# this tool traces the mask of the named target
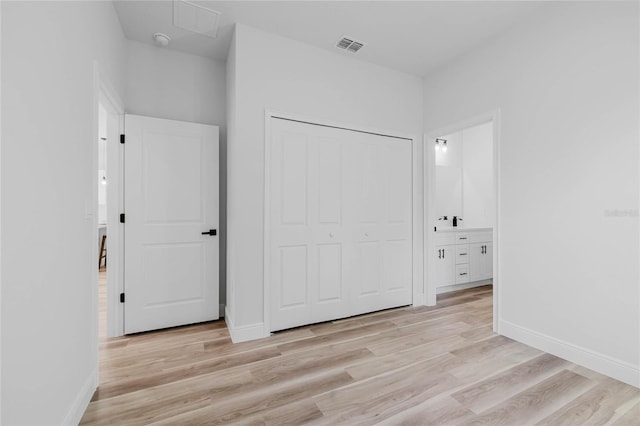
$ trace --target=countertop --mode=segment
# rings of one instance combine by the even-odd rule
[[[436,227],[436,232],[440,233],[455,232],[464,232],[485,231],[492,231],[493,228],[489,227],[483,228],[476,228],[454,227]]]

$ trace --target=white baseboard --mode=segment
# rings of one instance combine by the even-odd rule
[[[499,333],[520,342],[554,355],[636,387],[640,387],[640,367],[570,343],[520,326],[504,320],[499,320]]]
[[[419,293],[421,294],[415,294],[413,297],[413,301],[412,306],[422,306],[426,304],[425,301],[425,297],[424,293]]]
[[[271,334],[265,329],[264,323],[258,323],[240,326],[234,326],[232,319],[227,310],[224,317],[233,343],[238,343],[267,337]]]
[[[436,289],[436,294],[439,294],[454,291],[477,287],[492,284],[492,278],[487,280],[482,280],[469,283],[458,284],[454,285],[440,287]]]
[[[94,369],[91,373],[80,390],[62,423],[64,425],[78,425],[87,408],[92,397],[97,388],[97,373]]]

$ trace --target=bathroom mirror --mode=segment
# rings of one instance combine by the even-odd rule
[[[454,216],[462,217],[462,170],[460,167],[440,166],[436,166],[436,217],[448,216],[449,220]]]
[[[435,175],[436,188],[435,193],[435,204],[436,222],[433,226],[442,227],[451,227],[453,216],[462,217],[464,221],[457,226],[468,228],[477,228],[492,227],[494,219],[493,170],[493,144],[492,123],[488,122],[449,134],[441,136],[434,141],[436,170]],[[436,219],[447,215],[448,221],[440,221]]]

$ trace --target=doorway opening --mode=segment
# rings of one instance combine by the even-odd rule
[[[93,108],[94,112],[92,146],[93,192],[92,211],[94,231],[90,246],[91,252],[91,266],[94,272],[92,279],[92,343],[97,372],[98,370],[99,344],[109,338],[123,335],[123,311],[119,296],[123,290],[122,269],[122,258],[124,251],[122,245],[124,235],[118,215],[123,207],[122,194],[122,163],[123,159],[120,138],[124,114],[123,104],[106,74],[102,72],[99,64],[94,61],[94,99]]]
[[[97,261],[98,267],[98,335],[101,342],[107,337],[107,276],[108,256],[107,231],[107,190],[108,180],[107,175],[108,171],[107,167],[108,115],[103,103],[99,103],[98,108],[98,172],[96,181],[98,197],[97,223],[98,231]]]
[[[476,296],[480,286],[486,291],[484,303],[493,302],[493,317],[486,320],[493,323],[493,329],[497,332],[498,294],[498,200],[498,112],[493,112],[431,133],[425,138],[426,189],[425,242],[425,264],[428,268],[426,289],[427,304],[432,305],[443,303],[452,297],[464,297],[462,290],[473,288]]]

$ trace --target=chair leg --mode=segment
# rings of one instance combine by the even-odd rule
[[[106,235],[102,235],[100,250],[99,254],[98,267],[100,269],[102,265],[102,260],[104,257],[105,261],[105,267],[106,265]]]

